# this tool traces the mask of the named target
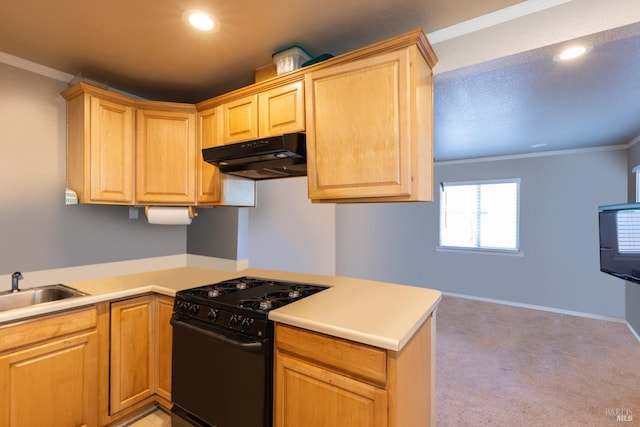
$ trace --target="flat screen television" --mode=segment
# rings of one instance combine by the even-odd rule
[[[640,203],[627,204],[600,206],[599,211],[600,271],[634,283],[640,283]]]

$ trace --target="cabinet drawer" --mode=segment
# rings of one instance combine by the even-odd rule
[[[71,311],[60,314],[53,315],[0,326],[0,335],[2,338],[0,341],[0,353],[15,348],[29,345],[42,341],[86,330],[95,328],[97,316],[95,307],[92,307],[83,309]]]
[[[297,328],[278,324],[276,328],[276,349],[294,354],[300,357],[334,369],[350,376],[364,380],[376,385],[385,385],[387,381],[387,355],[385,350]]]

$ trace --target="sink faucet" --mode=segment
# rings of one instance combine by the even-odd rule
[[[19,286],[19,280],[23,280],[23,275],[19,272],[14,272],[11,277],[12,281],[12,286],[11,290],[15,293],[20,291]]]

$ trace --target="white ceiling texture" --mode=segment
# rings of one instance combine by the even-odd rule
[[[4,3],[0,17],[0,61],[66,81],[78,75],[106,84],[110,87],[149,99],[195,102],[253,83],[255,70],[272,62],[271,55],[279,49],[298,44],[313,56],[329,53],[336,55],[419,28],[424,29],[440,61],[435,68],[434,144],[436,161],[442,161],[627,144],[640,140],[640,3],[636,0],[483,0],[324,0],[289,0],[228,2],[220,0],[121,0],[99,1],[73,0],[23,0]],[[196,8],[213,13],[221,25],[214,33],[198,33],[181,22],[182,10]],[[573,62],[564,63],[553,61],[560,48],[579,42],[592,46],[589,54]]]

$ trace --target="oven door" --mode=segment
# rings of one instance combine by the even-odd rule
[[[186,412],[193,425],[198,425],[198,419],[216,427],[267,427],[272,425],[273,344],[271,339],[258,340],[230,331],[207,329],[172,317],[171,322],[173,327],[172,400],[177,407],[175,413]]]

